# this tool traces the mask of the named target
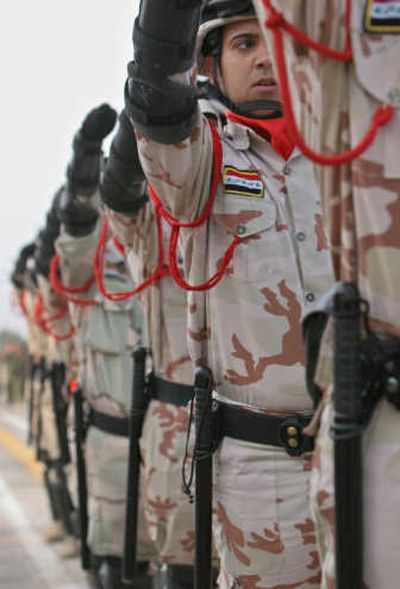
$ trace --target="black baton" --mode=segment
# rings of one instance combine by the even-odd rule
[[[91,556],[90,549],[87,543],[88,523],[88,507],[87,503],[88,499],[87,489],[86,466],[83,445],[86,435],[86,427],[83,410],[83,399],[82,390],[79,386],[71,387],[71,392],[73,396],[75,423],[75,438],[76,460],[78,480],[78,495],[79,517],[80,547],[81,565],[83,570],[89,570],[91,567]]]
[[[363,411],[361,397],[362,390],[361,377],[360,330],[360,299],[356,286],[350,283],[342,283],[340,291],[334,296],[333,322],[334,330],[334,389],[333,393],[334,421],[332,431],[334,439],[336,523],[336,589],[363,589],[363,505],[362,482],[362,448],[361,444]]]
[[[65,365],[61,362],[54,362],[51,369],[50,375],[52,391],[53,410],[55,418],[60,455],[60,464],[65,465],[70,463],[70,454],[68,438],[68,429],[67,425],[68,409],[68,403],[63,397],[62,390],[65,380]]]
[[[195,407],[196,439],[194,451],[195,469],[195,535],[196,539],[195,560],[195,580],[194,585],[195,589],[210,589],[212,585],[212,564],[211,560],[212,540],[212,465],[213,443],[212,420],[212,391],[213,381],[211,369],[201,366],[196,372],[195,379]]]
[[[139,510],[140,468],[141,463],[139,441],[141,434],[144,417],[148,402],[146,392],[146,360],[147,352],[146,348],[137,346],[133,352],[133,381],[129,421],[129,448],[126,509],[124,539],[124,548],[122,572],[122,580],[125,585],[133,583],[136,572],[137,546],[138,511]]]
[[[33,418],[34,414],[35,394],[35,377],[38,366],[31,356],[30,361],[30,379],[29,390],[28,413],[28,432],[27,441],[28,445],[31,445],[33,441]]]

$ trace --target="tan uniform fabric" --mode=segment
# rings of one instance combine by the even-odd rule
[[[28,333],[27,344],[28,342],[28,350],[33,362],[37,365],[45,354],[46,337],[34,320],[34,290],[26,289],[24,293],[24,303],[26,311],[26,318]],[[39,420],[40,400],[40,388],[41,390],[39,375],[35,373],[35,378],[33,384],[32,415],[31,420],[32,441],[37,441]]]
[[[141,308],[132,300],[116,303],[105,300],[94,285],[83,297],[96,299],[96,305],[82,306],[71,304],[71,310],[77,330],[77,342],[80,364],[79,378],[85,397],[93,408],[100,412],[119,417],[127,417],[132,387],[132,360],[131,355],[134,345],[140,341],[142,325]],[[122,557],[125,514],[129,438],[111,435],[92,426],[88,432],[86,441],[89,505],[89,520],[88,543],[94,555]],[[63,281],[70,286],[76,286],[88,280],[92,273],[92,260],[99,233],[97,229],[89,235],[81,238],[72,237],[63,230],[55,245],[60,256]],[[104,282],[107,289],[115,291],[132,288],[132,281],[128,273],[123,256],[110,241],[106,249]],[[150,560],[154,555],[153,546],[145,532],[142,513],[140,513],[138,547],[138,560]]]
[[[217,286],[205,294],[190,294],[188,306],[188,342],[194,363],[207,363],[213,371],[217,393],[230,403],[237,403],[255,411],[281,414],[310,412],[310,403],[305,390],[300,322],[303,314],[329,285],[331,273],[326,241],[322,229],[320,203],[311,166],[295,151],[286,163],[272,150],[271,145],[250,130],[232,122],[220,131],[223,147],[223,170],[211,216],[199,229],[182,231],[182,247],[186,276],[190,283],[197,284],[215,272],[224,252],[236,233],[245,239],[237,248],[224,278]],[[217,546],[221,560],[220,587],[282,587],[287,586],[316,587],[319,581],[319,567],[307,495],[309,457],[290,459],[284,450],[225,438],[216,456],[215,508],[217,516]],[[210,131],[206,119],[201,116],[192,136],[177,146],[158,145],[139,136],[138,141],[142,164],[147,177],[170,212],[181,221],[192,220],[202,209],[208,199],[213,153]],[[256,172],[260,188],[258,196],[234,193],[226,179],[228,168],[244,172]]]
[[[161,562],[173,564],[192,565],[194,561],[194,508],[183,493],[181,471],[188,427],[189,409],[168,403],[152,400],[147,411],[142,432],[141,444],[144,467],[145,497],[145,512],[149,532],[156,545]],[[157,283],[147,288],[140,296],[146,319],[154,373],[165,380],[192,385],[193,381],[193,372],[186,341],[186,295],[175,286],[170,277],[166,276]],[[134,219],[108,211],[108,215],[115,232],[128,248],[129,265],[137,283],[146,278],[156,266],[158,246],[156,224],[152,207],[149,203]]]
[[[60,456],[60,448],[55,414],[53,408],[53,394],[50,378],[46,378],[40,397],[39,405],[40,415],[40,425],[41,431],[38,440],[39,451],[42,456],[50,460],[57,460]],[[73,355],[73,344],[72,340],[58,341],[48,333],[42,332],[43,336],[43,356],[45,360],[46,369],[49,371],[54,363],[66,362],[66,366]],[[38,288],[42,297],[43,305],[43,317],[50,317],[54,315],[67,305],[52,289],[48,280],[41,275],[38,275]],[[68,312],[64,317],[48,324],[51,331],[55,334],[62,335],[68,332],[70,325],[70,318]],[[67,398],[66,383],[61,393]]]
[[[356,145],[368,129],[373,111],[384,102],[396,108],[392,121],[379,130],[372,146],[352,163],[332,168],[319,168],[325,216],[330,233],[336,278],[357,281],[362,294],[370,303],[373,326],[384,332],[400,335],[400,234],[398,225],[400,217],[400,167],[398,154],[400,145],[400,34],[368,34],[363,29],[363,20],[367,4],[366,0],[353,0],[351,23],[353,61],[346,65],[320,56],[292,42],[290,36],[285,35],[285,53],[294,106],[306,141],[316,150],[335,153]],[[400,524],[400,480],[399,413],[385,401],[381,401],[364,435],[364,461],[365,579],[367,589],[395,589],[398,584],[398,558],[400,542],[397,532]],[[313,498],[318,520],[318,532],[324,569],[323,588],[334,588],[334,543],[333,450],[328,428],[332,421],[329,378],[320,374],[320,382],[325,385],[327,404],[323,413],[312,485]],[[273,0],[273,4],[291,22],[312,38],[336,49],[344,49],[345,0],[336,0],[312,2],[288,0]],[[254,0],[262,22],[266,17],[261,0]]]

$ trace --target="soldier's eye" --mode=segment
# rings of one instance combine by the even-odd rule
[[[255,41],[252,39],[240,39],[235,45],[235,47],[238,49],[245,50],[253,48],[255,45]]]

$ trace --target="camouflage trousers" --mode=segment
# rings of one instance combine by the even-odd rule
[[[141,441],[141,449],[144,468],[144,509],[149,534],[156,546],[160,562],[186,565],[192,565],[194,561],[194,507],[183,492],[182,477],[182,464],[184,456],[189,417],[189,408],[153,400],[149,404],[144,423]]]
[[[221,571],[218,585],[224,589],[238,588],[247,589],[317,589],[320,585],[320,568],[314,526],[310,511],[308,490],[311,462],[311,454],[297,458],[289,457],[285,451],[277,448],[237,440],[225,437],[215,457],[215,542],[221,561]]]
[[[46,456],[48,460],[57,460],[60,456],[60,451],[58,434],[57,430],[56,417],[54,413],[51,386],[48,380],[46,380],[41,398],[38,402],[38,412],[39,414],[35,426],[39,449],[40,453]]]
[[[129,441],[127,437],[117,436],[104,432],[92,426],[88,432],[86,443],[86,454],[88,489],[88,509],[89,517],[88,544],[93,554],[97,556],[112,556],[120,558],[123,554],[125,519]],[[154,547],[147,534],[141,507],[139,513],[137,555],[138,560],[144,561],[154,558],[155,554]]]
[[[363,436],[364,551],[364,575],[365,589],[397,589],[399,582],[398,578],[400,546],[400,471],[400,413],[386,401],[381,401],[376,408],[372,418]],[[313,509],[315,515],[317,535],[321,558],[322,574],[322,589],[335,589],[335,541],[334,454],[333,442],[329,432],[333,414],[332,405],[329,399],[324,407],[314,456],[310,490]]]

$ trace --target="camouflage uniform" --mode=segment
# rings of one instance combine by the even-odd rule
[[[397,17],[390,19],[393,25],[398,22],[399,2],[372,2],[353,0],[351,22],[352,60],[347,64],[323,57],[293,42],[289,35],[284,34],[286,59],[291,93],[301,130],[307,143],[319,152],[336,153],[355,146],[368,129],[374,110],[382,104],[391,104],[395,109],[390,122],[379,129],[371,146],[356,159],[344,165],[318,169],[325,215],[330,235],[336,278],[356,282],[363,296],[370,304],[371,324],[382,334],[400,335],[399,237],[400,201],[400,168],[398,156],[400,117],[400,30],[397,24],[397,34],[382,34],[379,25],[371,35],[363,29],[363,20],[387,10],[397,11]],[[392,405],[383,399],[378,405],[364,435],[363,457],[364,471],[364,582],[367,589],[394,589],[398,583],[398,556],[400,547],[397,531],[400,524],[399,494],[400,462],[398,415]],[[334,523],[333,448],[328,429],[332,421],[329,346],[326,342],[317,377],[326,390],[312,481],[312,494],[317,520],[323,568],[323,588],[334,588]],[[287,19],[310,37],[335,49],[343,50],[345,41],[345,0],[334,0],[316,3],[273,0],[273,6],[282,11]],[[261,0],[254,0],[261,20],[265,20],[266,13]]]
[[[95,300],[95,305],[81,306],[71,303],[71,312],[77,331],[77,344],[79,359],[79,380],[91,409],[110,416],[127,419],[132,385],[132,349],[140,341],[142,326],[142,311],[134,299],[117,303],[107,301],[94,286],[83,296]],[[94,556],[121,558],[123,553],[123,539],[125,520],[128,444],[128,437],[111,434],[95,427],[89,427],[85,447],[87,463],[89,506],[89,520],[88,543]],[[92,261],[99,234],[97,230],[83,237],[75,237],[62,230],[56,246],[60,256],[63,281],[71,287],[85,282],[92,276]],[[133,287],[125,265],[125,258],[110,239],[106,249],[104,282],[107,289],[117,291]],[[143,522],[139,524],[138,561],[148,561],[154,556],[154,549],[145,532]]]
[[[196,285],[215,272],[225,251],[236,235],[242,238],[222,281],[204,294],[190,293],[188,305],[188,337],[190,353],[195,364],[208,364],[214,373],[216,394],[219,399],[254,412],[279,415],[310,413],[311,406],[305,390],[302,341],[300,323],[303,314],[330,285],[331,275],[327,243],[323,232],[320,203],[312,168],[296,149],[286,161],[274,151],[269,143],[249,128],[236,123],[229,122],[219,130],[223,149],[223,163],[215,201],[209,219],[197,229],[181,229],[182,249],[187,281]],[[282,448],[261,445],[225,437],[216,456],[216,477],[215,500],[217,546],[221,560],[220,587],[316,587],[319,582],[319,565],[312,522],[308,505],[309,455],[291,459]],[[202,210],[208,199],[213,158],[213,147],[208,121],[199,114],[197,126],[191,137],[174,146],[166,146],[150,141],[138,133],[138,146],[144,172],[169,212],[183,222],[192,221]],[[250,194],[244,187],[241,174],[248,175],[256,182],[257,194]],[[243,190],[236,190],[238,181]]]
[[[38,415],[36,425],[37,456],[45,465],[45,475],[46,485],[50,495],[50,503],[53,492],[55,497],[53,515],[62,522],[64,538],[64,544],[60,550],[60,556],[65,557],[77,556],[77,547],[73,514],[74,508],[69,488],[72,483],[68,433],[67,429],[68,399],[67,385],[68,369],[62,367],[73,366],[73,360],[74,350],[71,338],[57,340],[57,336],[67,335],[71,326],[69,314],[66,312],[61,318],[46,324],[49,334],[39,327],[42,332],[42,344],[43,368],[45,372],[39,385]],[[38,290],[40,294],[43,308],[42,315],[43,319],[49,318],[63,310],[67,311],[65,302],[53,291],[48,280],[45,276],[38,274]],[[65,410],[65,432],[59,432],[55,412],[54,395],[60,395],[66,405]],[[54,390],[52,380],[52,372],[61,369],[65,375],[60,391]],[[48,538],[50,542],[53,538],[50,530]],[[60,440],[60,435],[65,435],[65,439]]]
[[[44,356],[46,341],[46,336],[35,322],[34,317],[34,291],[27,288],[24,292],[24,307],[26,312],[26,316],[28,332],[28,348],[32,363],[36,366],[39,366]],[[32,441],[37,439],[40,401],[40,379],[37,369],[34,376],[33,385],[32,412],[30,425]]]
[[[141,447],[144,466],[145,502],[146,519],[149,532],[156,545],[159,559],[163,563],[182,565],[194,565],[194,509],[183,492],[181,471],[185,448],[189,417],[189,408],[158,400],[152,398],[147,411],[142,432]],[[173,282],[169,275],[144,290],[140,296],[145,315],[154,376],[170,382],[193,385],[193,371],[185,337],[186,327],[186,296]],[[147,203],[135,217],[126,216],[108,209],[108,215],[114,231],[127,248],[128,262],[137,284],[148,277],[157,264],[158,243],[156,222],[152,205]],[[166,247],[168,230],[165,226],[164,239]]]

